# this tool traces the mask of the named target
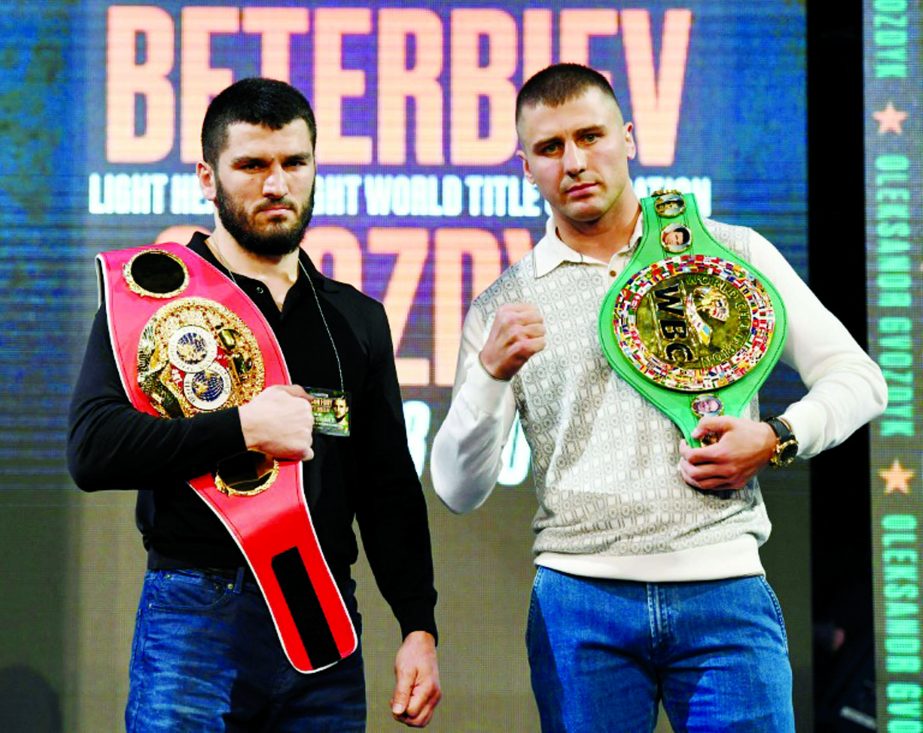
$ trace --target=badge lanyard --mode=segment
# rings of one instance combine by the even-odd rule
[[[345,437],[349,436],[349,396],[345,389],[345,384],[340,357],[315,285],[299,256],[298,263],[301,271],[307,279],[336,361],[340,391],[303,386],[312,399],[312,408],[315,424],[315,431],[324,434]],[[207,244],[214,244],[213,251],[235,285],[239,286],[233,272],[221,254],[218,245],[209,238]]]

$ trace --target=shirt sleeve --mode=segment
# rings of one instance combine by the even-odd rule
[[[435,491],[449,509],[457,513],[469,512],[484,503],[494,488],[501,469],[501,455],[516,415],[515,399],[509,382],[493,378],[482,366],[479,357],[488,333],[488,327],[477,308],[471,307],[464,323],[451,404],[447,415],[434,440],[431,458],[431,473]]]
[[[166,420],[140,412],[131,405],[123,388],[112,350],[104,308],[100,308],[92,324],[85,354],[70,406],[67,451],[68,466],[75,483],[86,492],[104,489],[154,489],[196,477],[212,470],[220,459],[246,449],[236,408],[179,419]]]
[[[383,307],[377,303],[369,320],[370,366],[361,405],[351,422],[352,435],[363,464],[360,485],[361,498],[356,507],[356,516],[366,556],[382,595],[389,604],[400,626],[403,637],[416,630],[427,631],[438,639],[434,610],[437,596],[434,586],[434,574],[426,502],[409,450],[389,326]]]
[[[799,457],[809,458],[844,441],[857,429],[883,412],[887,403],[887,386],[879,367],[862,349],[840,321],[823,305],[774,246],[754,231],[751,243],[751,261],[778,289],[785,305],[788,329],[782,360],[797,370],[808,391],[804,397],[787,408],[782,416],[788,421],[799,443]]]

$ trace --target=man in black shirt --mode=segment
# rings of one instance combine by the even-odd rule
[[[311,217],[316,166],[314,156],[316,126],[308,101],[290,85],[265,79],[247,79],[230,86],[211,102],[202,128],[203,158],[196,168],[204,196],[216,205],[215,229],[209,238],[196,233],[188,247],[239,285],[267,320],[284,354],[292,385],[268,387],[245,405],[166,421],[134,409],[125,393],[110,341],[105,306],[96,314],[71,408],[67,463],[81,490],[138,489],[137,520],[149,558],[135,632],[126,718],[128,731],[231,730],[364,731],[365,694],[360,650],[329,668],[306,675],[296,672],[285,658],[261,593],[231,535],[185,481],[214,471],[221,460],[250,449],[280,460],[303,460],[305,492],[318,542],[358,632],[359,625],[350,570],[358,555],[352,523],[356,518],[378,586],[398,619],[404,640],[396,657],[392,715],[410,727],[427,725],[441,696],[436,658],[435,593],[425,501],[408,449],[389,329],[383,306],[349,286],[323,277],[299,246]],[[303,387],[344,391],[349,401],[350,435],[314,435],[310,397]]]

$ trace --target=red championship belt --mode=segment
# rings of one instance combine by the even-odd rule
[[[171,243],[99,254],[98,262],[105,289],[109,332],[123,387],[135,409],[162,418],[182,417],[244,405],[268,386],[291,383],[283,354],[268,324],[254,303],[230,280],[186,246]],[[264,595],[286,655],[297,670],[310,673],[328,667],[352,653],[359,643],[351,620],[319,546],[303,492],[301,461],[275,461],[252,451],[222,464],[218,472],[189,480],[189,484],[219,518],[242,551]]]

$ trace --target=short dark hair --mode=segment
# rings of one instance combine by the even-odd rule
[[[586,66],[573,63],[560,63],[549,66],[538,72],[525,82],[517,95],[515,117],[518,125],[523,108],[542,104],[551,107],[557,107],[581,95],[589,88],[598,88],[620,106],[610,83],[602,74]]]
[[[314,114],[305,96],[291,85],[278,80],[262,78],[245,78],[224,89],[211,101],[204,117],[201,136],[202,151],[205,162],[214,167],[227,144],[228,130],[229,125],[240,122],[264,126],[277,131],[297,119],[306,121],[313,148],[316,144],[316,124]]]

